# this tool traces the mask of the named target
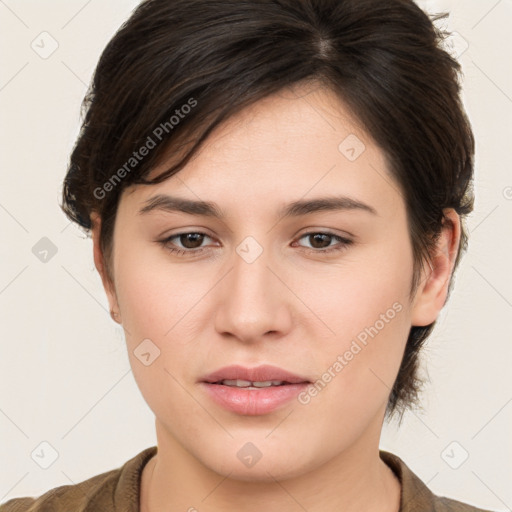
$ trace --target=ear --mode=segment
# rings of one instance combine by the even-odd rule
[[[121,325],[121,317],[114,284],[108,275],[105,262],[105,259],[100,246],[101,220],[100,216],[94,211],[91,215],[92,227],[93,253],[95,266],[99,273],[108,299],[110,312],[112,319]]]
[[[449,285],[459,247],[461,232],[459,215],[452,208],[443,210],[444,216],[443,227],[431,258],[431,267],[428,263],[424,265],[421,282],[417,289],[412,308],[411,322],[412,326],[426,326],[435,321],[447,298]]]

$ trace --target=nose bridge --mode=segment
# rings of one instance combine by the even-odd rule
[[[270,331],[284,331],[289,327],[290,315],[285,299],[283,285],[270,269],[274,266],[271,260],[271,251],[267,250],[252,237],[247,237],[236,247],[232,262],[232,268],[226,277],[222,291],[223,296],[216,314],[216,327],[219,332],[224,333],[228,332],[243,340],[254,340]]]

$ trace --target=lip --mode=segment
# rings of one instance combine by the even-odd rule
[[[258,381],[268,381],[275,380],[284,381],[290,384],[311,383],[307,378],[297,375],[278,367],[270,365],[263,365],[253,368],[249,368],[239,365],[231,365],[219,369],[201,378],[200,381],[210,383],[218,382],[226,379],[231,380],[239,379],[253,382]]]
[[[282,407],[292,400],[312,382],[307,379],[272,365],[265,365],[253,368],[248,368],[238,365],[232,365],[220,369],[202,378],[199,383],[204,392],[218,405],[230,411],[238,414],[251,416],[268,414]],[[286,383],[282,385],[256,389],[240,388],[216,383],[225,379],[230,380],[265,381],[278,380]]]

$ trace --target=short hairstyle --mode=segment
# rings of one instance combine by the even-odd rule
[[[83,124],[70,158],[62,193],[62,209],[68,217],[89,233],[93,211],[102,218],[100,241],[109,277],[113,275],[110,261],[116,212],[122,190],[133,184],[159,183],[183,168],[217,125],[250,104],[296,84],[316,83],[332,90],[381,149],[405,202],[414,262],[410,296],[418,287],[422,264],[427,262],[444,222],[443,208],[453,208],[461,216],[461,238],[454,267],[468,244],[464,218],[473,208],[473,177],[474,137],[460,98],[461,65],[443,47],[448,33],[434,24],[447,15],[428,16],[411,0],[144,0],[105,47],[82,105]],[[389,417],[419,404],[419,395],[423,382],[419,374],[418,354],[436,322],[426,326],[411,326],[401,365],[389,397],[386,413]],[[152,180],[146,178],[152,169],[171,155],[179,156],[178,162]]]

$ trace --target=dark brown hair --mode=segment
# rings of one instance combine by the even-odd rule
[[[411,289],[415,291],[422,262],[426,261],[444,222],[444,208],[454,208],[462,219],[473,209],[472,185],[474,142],[472,131],[460,100],[460,65],[442,46],[447,34],[434,24],[442,15],[429,17],[411,0],[143,0],[110,41],[101,55],[89,90],[83,102],[83,124],[71,157],[63,189],[63,212],[88,232],[91,227],[90,213],[96,211],[102,219],[100,242],[109,272],[115,218],[121,191],[132,184],[158,183],[182,169],[217,125],[248,105],[292,85],[310,82],[318,83],[334,91],[386,155],[392,175],[399,184],[406,205],[415,266]],[[411,328],[401,366],[388,400],[387,416],[419,404],[418,395],[423,383],[418,374],[418,352],[435,324]],[[151,169],[171,155],[180,155],[179,161],[155,179],[147,180]],[[464,222],[456,264],[468,243]]]

